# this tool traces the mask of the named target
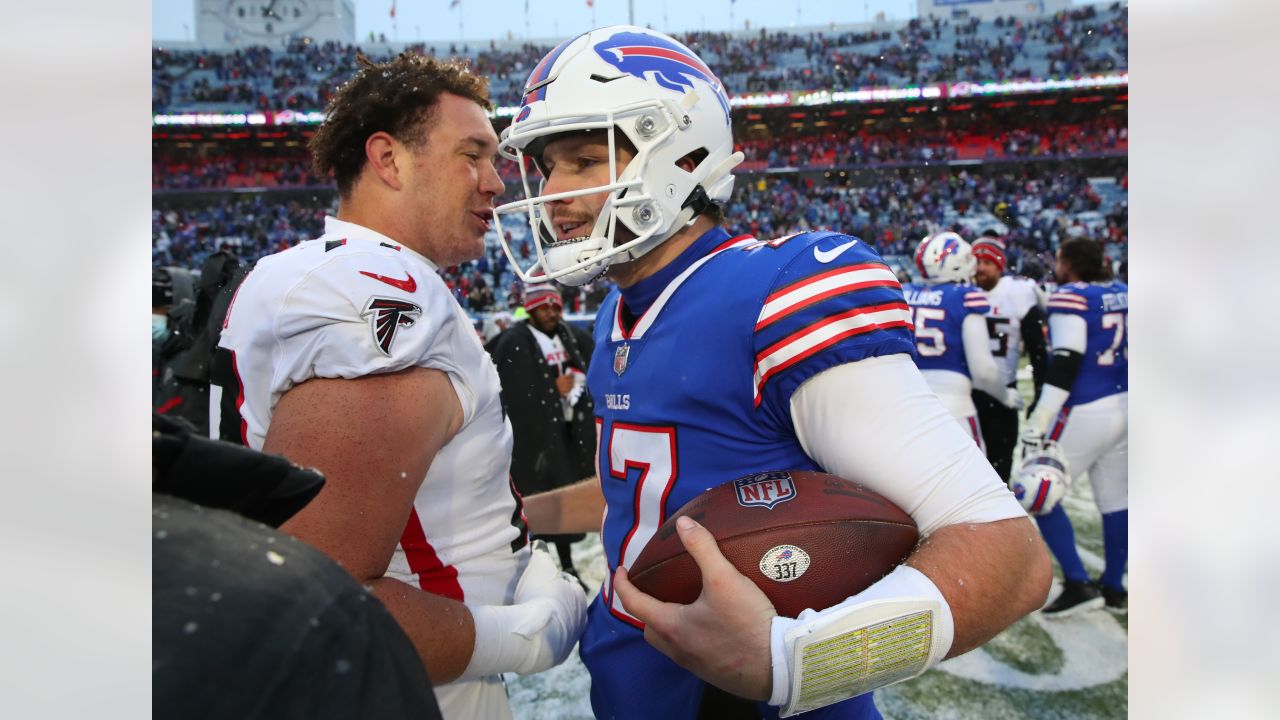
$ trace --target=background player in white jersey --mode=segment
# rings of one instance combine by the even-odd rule
[[[1045,335],[1045,316],[1039,291],[1034,280],[1004,274],[1007,261],[1004,243],[996,237],[985,235],[972,245],[976,262],[975,283],[986,292],[991,309],[986,319],[994,357],[1000,372],[1000,381],[1005,387],[998,395],[974,388],[973,399],[980,422],[989,461],[1006,483],[1010,479],[1014,454],[1019,434],[1019,411],[1023,406],[1022,395],[1016,391],[1018,362],[1024,349],[1033,373],[1034,397],[1038,400],[1047,367]]]
[[[409,635],[426,667],[445,718],[510,717],[501,672],[537,672],[565,659],[584,622],[585,595],[577,583],[563,578],[544,549],[531,552],[518,498],[508,479],[512,434],[501,407],[497,372],[436,269],[483,255],[493,200],[504,188],[493,163],[498,142],[487,117],[487,82],[460,65],[407,54],[376,66],[360,56],[361,69],[336,95],[310,147],[318,174],[334,174],[340,198],[338,216],[326,218],[325,235],[261,260],[239,288],[220,339],[220,359],[225,371],[223,435],[324,472],[328,483],[316,499],[281,528],[331,555],[381,600]]]
[[[983,433],[972,397],[973,388],[1003,397],[1006,391],[990,346],[988,325],[986,316],[990,309],[986,295],[972,283],[976,261],[969,245],[958,233],[947,231],[927,236],[920,242],[915,257],[924,284],[903,286],[905,298],[912,311],[915,340],[915,362],[928,384],[951,414],[980,447],[984,447]]]
[[[1078,237],[1061,243],[1054,271],[1060,286],[1047,303],[1052,356],[1040,400],[1030,418],[1023,437],[1029,455],[1045,442],[1058,442],[1074,479],[1087,472],[1097,506],[1102,515],[1105,568],[1100,580],[1091,583],[1076,549],[1071,521],[1059,503],[1050,513],[1036,518],[1046,541],[1063,570],[1064,591],[1042,612],[1060,616],[1105,605],[1113,612],[1127,609],[1127,592],[1122,585],[1127,563],[1127,323],[1128,287],[1110,278],[1099,243]]]
[[[536,238],[537,266],[522,267],[508,247],[508,257],[525,280],[537,274],[578,286],[606,272],[618,285],[598,312],[595,351],[588,376],[600,427],[598,478],[528,499],[530,524],[538,533],[600,529],[612,576],[591,608],[579,652],[592,675],[592,705],[599,718],[740,717],[724,706],[766,718],[817,708],[809,717],[878,718],[869,690],[917,675],[941,659],[976,647],[1043,601],[1048,589],[1048,558],[1029,521],[974,444],[941,406],[912,363],[909,312],[896,279],[873,249],[846,234],[815,232],[768,240],[730,236],[719,224],[741,153],[734,152],[727,96],[711,70],[688,48],[665,35],[635,26],[598,29],[561,43],[535,67],[502,146],[525,172],[526,199],[498,208],[497,213],[525,213]],[[900,567],[863,593],[797,618],[780,618],[758,588],[725,561],[709,533],[696,523],[679,521],[679,536],[702,568],[706,593],[688,607],[661,603],[631,586],[625,571],[666,516],[706,488],[758,470],[826,468],[881,492],[912,514],[928,540]],[[836,656],[832,663],[851,683],[820,699],[811,693],[813,671],[792,654],[819,637],[859,638],[872,623],[891,622],[908,605],[928,618],[926,638],[906,651],[896,672],[873,677],[857,651]]]

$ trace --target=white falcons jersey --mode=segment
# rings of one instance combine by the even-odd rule
[[[992,309],[987,317],[988,330],[992,341],[991,347],[993,356],[999,369],[1002,383],[1008,387],[1016,383],[1016,373],[1022,348],[1021,321],[1032,307],[1044,304],[1035,282],[1027,278],[1006,275],[1001,277],[993,289],[986,293]]]
[[[326,217],[325,235],[260,260],[235,295],[219,345],[230,352],[243,397],[239,408],[243,443],[260,450],[278,400],[292,387],[311,378],[353,378],[421,366],[445,371],[456,392],[464,414],[461,429],[435,456],[415,498],[413,509],[386,575],[468,604],[509,604],[528,549],[523,516],[508,474],[513,435],[501,405],[497,371],[468,320],[429,260],[382,235],[358,225]]]

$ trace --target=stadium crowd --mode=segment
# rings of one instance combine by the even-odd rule
[[[1023,258],[1035,258],[1044,269],[1052,266],[1052,250],[1065,238],[1082,236],[1104,241],[1112,260],[1127,258],[1127,203],[1104,200],[1083,173],[1039,172],[1029,165],[997,173],[886,173],[874,184],[863,187],[825,182],[821,179],[762,175],[741,177],[727,210],[730,232],[768,238],[817,228],[838,228],[873,244],[882,255],[909,255],[919,238],[942,229],[955,229],[968,238],[995,227],[1008,242],[1010,267],[1021,267]],[[215,194],[196,199],[156,196],[153,207],[153,266],[198,268],[211,253],[227,248],[246,263],[322,233],[324,215],[336,213],[336,197],[329,193],[307,200],[277,198],[268,192],[243,196]],[[491,238],[486,256],[470,263],[442,269],[442,275],[458,302],[473,314],[516,307],[521,301],[519,286],[497,242]],[[588,287],[581,296],[570,292],[570,310],[591,310],[604,292]],[[525,228],[518,224],[507,232],[517,232],[516,255],[526,265],[533,252]]]
[[[1009,246],[1009,266],[1017,268],[1024,254],[1046,263],[1059,242],[1069,237],[1085,236],[1106,242],[1114,260],[1127,255],[1127,204],[1108,208],[1084,175],[1059,173],[1036,175],[1024,169],[990,174],[961,172],[943,175],[910,174],[888,175],[868,188],[818,183],[811,178],[803,180],[762,176],[739,184],[725,214],[736,222],[728,226],[731,233],[773,237],[820,228],[838,228],[874,244],[881,255],[909,255],[920,238],[943,229],[953,229],[970,238],[996,227]]]
[[[790,167],[804,169],[849,166],[874,166],[890,164],[925,164],[959,159],[1066,158],[1125,152],[1127,148],[1127,129],[1108,117],[1100,117],[1086,123],[1014,128],[992,132],[976,132],[969,130],[950,130],[877,132],[836,130],[819,135],[751,140],[741,143],[738,148],[746,155],[744,170]]]
[[[250,195],[211,195],[197,202],[166,200],[160,196],[153,201],[152,222],[152,263],[154,268],[179,267],[193,270],[201,267],[208,256],[219,250],[231,251],[241,262],[251,263],[266,255],[284,250],[301,241],[323,234],[324,216],[337,214],[337,197],[332,192],[308,202],[295,199],[285,200],[261,192]],[[493,288],[502,286],[502,297],[507,299],[513,286],[513,276],[500,249],[492,243],[486,257],[462,266],[445,267],[441,273],[450,289],[465,308],[478,312],[494,309],[497,302]]]
[[[755,33],[691,32],[677,37],[710,63],[731,93],[829,89],[836,90],[887,85],[1065,76],[1127,69],[1127,8],[1117,4],[1104,9],[1091,5],[1033,19],[999,18],[994,21],[914,19],[886,29],[857,32],[772,32],[762,29]],[[158,112],[223,108],[316,110],[325,107],[334,89],[355,73],[356,45],[296,39],[281,51],[258,46],[228,52],[153,48],[153,111]],[[467,57],[478,72],[490,78],[495,105],[518,105],[523,82],[532,68],[551,47],[529,43],[506,49],[491,40],[487,46],[410,44],[402,46],[368,45],[363,52],[382,61],[402,48],[433,55]]]
[[[805,169],[856,166],[923,164],[959,159],[1066,158],[1127,152],[1127,129],[1110,117],[1100,116],[1084,123],[1014,128],[984,132],[958,129],[873,131],[839,129],[816,135],[750,140],[738,144],[747,158],[739,170],[750,171],[787,167]],[[204,157],[166,152],[153,156],[153,189],[179,189],[318,186],[326,184],[313,175],[306,160],[283,156],[223,155]],[[505,163],[500,170],[509,184],[520,181],[514,164]]]
[[[958,25],[939,18],[911,19],[895,32],[843,33],[839,35],[767,33],[745,41],[725,33],[690,33],[690,47],[707,49],[726,84],[737,92],[747,92],[875,86],[897,82],[914,85],[959,80],[1002,80],[1034,77],[1039,72],[1055,77],[1090,72],[1114,71],[1127,66],[1127,13],[1115,5],[1101,14],[1091,5],[1027,22],[1017,18],[999,18],[987,24],[974,17]]]
[[[153,189],[171,189],[178,190],[257,187],[291,187],[312,186],[325,184],[313,175],[308,160],[297,158],[234,155],[166,159],[160,159],[153,156]]]

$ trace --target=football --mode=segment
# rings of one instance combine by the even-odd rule
[[[675,519],[686,514],[710,530],[729,563],[759,586],[781,616],[795,617],[807,607],[821,611],[867,588],[900,564],[918,543],[918,529],[911,517],[884,497],[856,483],[826,473],[805,471],[772,471],[749,475],[707,490],[668,517],[628,571],[631,582],[641,590],[663,601],[689,604],[701,593],[701,574],[694,560],[686,553],[676,531]]]

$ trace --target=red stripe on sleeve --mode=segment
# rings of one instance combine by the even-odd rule
[[[247,422],[244,418],[243,407],[245,400],[245,396],[244,385],[238,370],[238,366],[235,351],[230,351],[233,374],[235,375],[238,392],[236,403],[236,411],[240,421],[241,442],[245,447],[249,447]]]
[[[427,541],[423,527],[415,508],[411,512],[400,542],[411,570],[418,575],[419,586],[424,591],[450,598],[462,602],[464,598],[464,593],[457,579],[458,573],[455,567],[443,564],[432,545]]]

